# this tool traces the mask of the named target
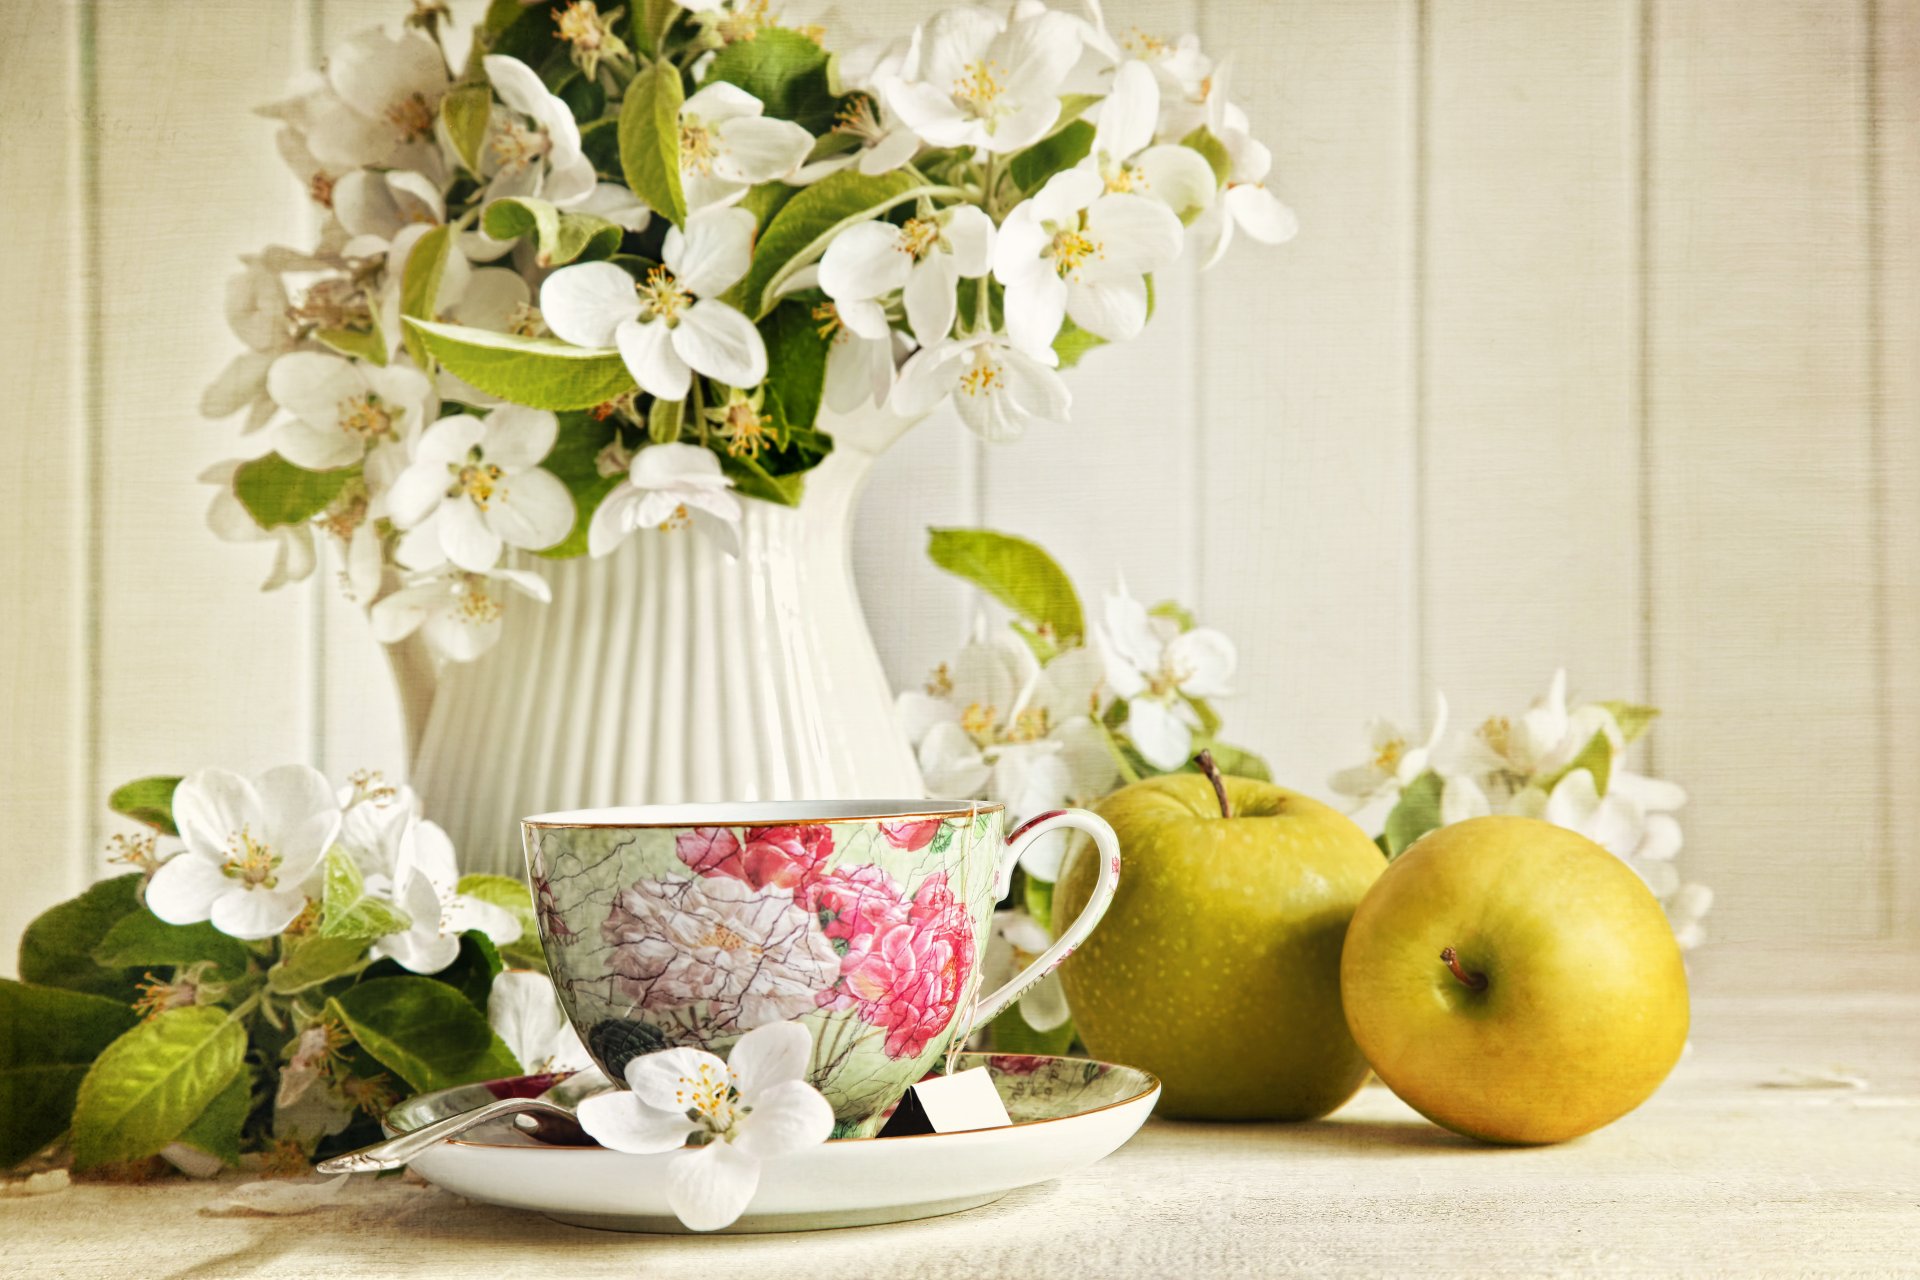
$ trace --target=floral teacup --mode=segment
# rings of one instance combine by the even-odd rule
[[[542,943],[563,1007],[597,1062],[616,1081],[632,1057],[666,1047],[691,1046],[723,1053],[743,1032],[770,1022],[797,1020],[815,1040],[809,1078],[834,1107],[839,1137],[876,1130],[885,1110],[975,1027],[991,1019],[1062,962],[1096,925],[1112,899],[1119,875],[1118,845],[1108,824],[1083,809],[1047,812],[1007,835],[1002,805],[966,802],[836,801],[627,807],[552,813],[522,821]],[[996,992],[979,994],[990,917],[1025,847],[1062,827],[1085,831],[1102,853],[1100,878],[1086,907],[1037,960]]]

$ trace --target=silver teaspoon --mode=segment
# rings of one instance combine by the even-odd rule
[[[401,1167],[432,1146],[492,1120],[508,1116],[525,1114],[539,1119],[561,1121],[572,1128],[578,1126],[574,1113],[568,1106],[541,1097],[504,1099],[451,1116],[389,1139],[317,1162],[315,1169],[322,1174],[377,1172]]]

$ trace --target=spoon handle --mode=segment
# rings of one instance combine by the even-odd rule
[[[534,1098],[508,1098],[451,1116],[389,1139],[318,1162],[314,1168],[322,1174],[377,1172],[401,1167],[433,1145],[494,1119],[519,1113],[531,1112],[573,1118],[565,1108]]]

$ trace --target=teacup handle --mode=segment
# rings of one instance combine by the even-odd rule
[[[1004,897],[1022,853],[1038,838],[1063,828],[1081,830],[1092,838],[1100,859],[1098,878],[1090,898],[1074,920],[1041,955],[1004,986],[977,1001],[968,1033],[986,1024],[1067,959],[1099,923],[1116,893],[1120,871],[1120,854],[1117,839],[1110,825],[1093,813],[1082,808],[1046,812],[1021,825],[1009,836],[1007,852],[996,874],[995,898]]]

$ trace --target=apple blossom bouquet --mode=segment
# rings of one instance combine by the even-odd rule
[[[113,858],[134,868],[42,913],[21,936],[17,981],[1,980],[0,1169],[70,1157],[76,1170],[133,1167],[158,1156],[195,1175],[243,1162],[271,1173],[304,1173],[311,1159],[373,1141],[384,1109],[410,1093],[529,1072],[572,1070],[588,1062],[544,975],[527,887],[508,876],[458,876],[452,845],[406,790],[359,773],[338,789],[312,768],[295,764],[247,778],[216,769],[131,783],[115,792],[111,804],[146,830],[113,838]]]
[[[1228,694],[1238,658],[1232,641],[1171,600],[1147,607],[1120,585],[1105,597],[1099,622],[1089,623],[1071,579],[1053,558],[1030,541],[988,529],[934,529],[928,551],[935,564],[979,587],[1013,614],[1006,629],[990,633],[982,619],[956,657],[935,667],[923,689],[900,693],[896,713],[934,795],[1002,801],[1012,824],[1061,807],[1090,805],[1119,786],[1150,776],[1197,769],[1192,760],[1204,749],[1223,772],[1270,781],[1264,759],[1218,738],[1222,722],[1210,699]],[[1004,981],[1050,946],[1052,893],[1068,846],[1065,834],[1037,842],[1023,857],[1010,899],[993,917],[985,982]],[[1058,976],[1048,976],[991,1025],[991,1047],[1010,1052],[1062,1053],[1073,1041],[1070,1014]]]
[[[1385,812],[1378,844],[1391,859],[1432,829],[1488,814],[1510,814],[1541,819],[1585,835],[1632,867],[1661,903],[1683,950],[1706,940],[1702,921],[1713,901],[1710,888],[1683,880],[1675,864],[1684,840],[1676,814],[1686,804],[1686,792],[1674,783],[1631,770],[1627,756],[1659,714],[1656,708],[1614,700],[1569,704],[1566,671],[1556,671],[1547,692],[1518,717],[1492,716],[1468,734],[1448,739],[1448,704],[1437,696],[1434,721],[1424,740],[1385,719],[1373,722],[1369,760],[1334,774],[1329,784],[1359,811]]]
[[[909,421],[951,398],[968,427],[994,441],[1067,417],[1071,396],[1059,372],[1097,345],[1138,335],[1151,309],[1151,275],[1184,255],[1211,265],[1239,231],[1270,244],[1293,234],[1294,218],[1261,184],[1272,162],[1198,42],[1110,32],[1096,3],[1075,14],[1021,0],[1006,12],[966,6],[935,13],[902,42],[828,52],[816,31],[780,25],[763,0],[641,0],[603,13],[592,0],[493,0],[458,67],[446,55],[444,5],[417,2],[405,28],[351,36],[295,94],[263,111],[280,122],[279,147],[317,208],[317,243],[251,255],[229,291],[229,320],[246,346],[205,396],[205,412],[266,429],[270,451],[211,469],[211,523],[220,537],[275,545],[270,588],[313,572],[317,537],[338,548],[343,585],[388,644],[419,634],[444,658],[473,659],[497,638],[510,594],[546,601],[550,588],[525,557],[605,556],[635,531],[701,530],[731,544],[743,499],[793,505],[834,442],[822,413],[874,406]]]

